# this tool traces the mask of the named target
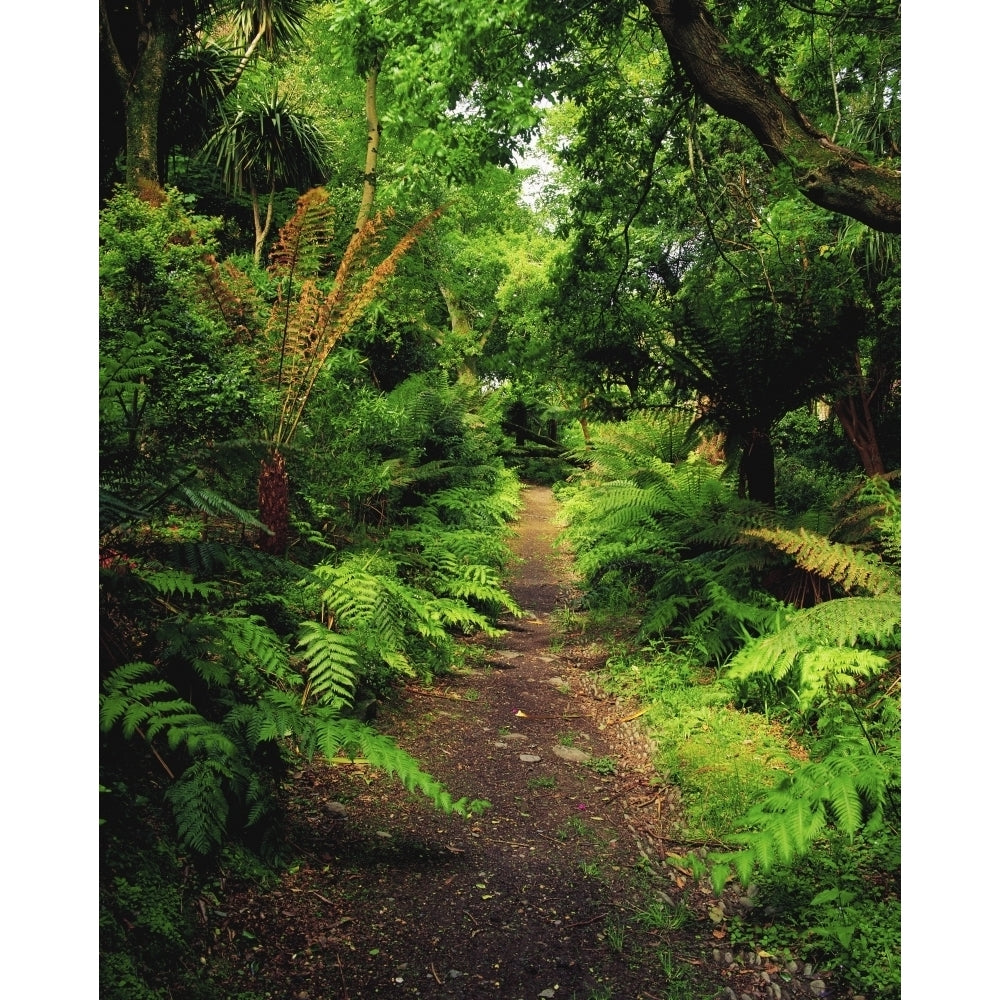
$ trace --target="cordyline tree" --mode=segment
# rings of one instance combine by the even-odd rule
[[[389,211],[378,213],[355,231],[342,255],[332,283],[320,277],[327,272],[333,236],[333,212],[326,189],[315,187],[299,198],[294,214],[280,230],[267,267],[279,290],[259,343],[262,370],[275,400],[272,416],[264,435],[266,450],[258,480],[258,499],[261,522],[269,529],[261,538],[261,547],[274,554],[284,554],[290,539],[289,504],[289,480],[283,452],[294,439],[316,381],[329,355],[356,323],[395,270],[401,258],[441,213],[440,208],[419,219],[376,267],[368,268],[367,261],[393,214]],[[241,299],[254,286],[231,265],[225,270],[216,266],[210,275],[213,297],[228,320],[239,320],[251,310]]]

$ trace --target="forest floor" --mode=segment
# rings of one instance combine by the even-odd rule
[[[720,899],[673,863],[695,846],[675,839],[683,825],[679,795],[657,775],[635,707],[603,695],[594,677],[607,655],[599,647],[557,627],[561,611],[575,602],[571,560],[555,549],[557,504],[549,489],[528,486],[513,545],[515,555],[508,586],[525,615],[502,622],[507,631],[500,639],[478,639],[468,669],[438,680],[434,688],[407,687],[379,713],[378,724],[454,795],[489,800],[492,807],[471,819],[443,816],[392,778],[356,765],[313,764],[296,773],[289,794],[288,835],[294,859],[274,887],[232,884],[223,888],[208,965],[223,996],[303,1000],[396,997],[584,1000],[845,997],[828,972],[731,947],[724,919],[744,906],[737,886]]]

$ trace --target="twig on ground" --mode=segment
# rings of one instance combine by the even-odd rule
[[[413,694],[421,695],[427,697],[433,697],[450,700],[462,701],[463,699],[458,695],[450,693],[444,693],[425,690],[406,685],[405,690]]]
[[[610,911],[606,913],[601,914],[586,920],[570,923],[564,926],[570,928],[584,926],[605,918],[609,915]]]

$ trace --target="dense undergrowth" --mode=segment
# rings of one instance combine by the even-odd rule
[[[366,758],[445,811],[469,816],[487,804],[458,799],[377,729],[378,702],[401,680],[430,679],[460,663],[462,633],[493,630],[498,613],[518,611],[501,584],[508,523],[518,508],[518,478],[502,462],[501,403],[419,351],[413,329],[382,330],[377,344],[354,329],[373,296],[373,274],[384,294],[414,229],[388,249],[383,226],[365,227],[336,257],[324,195],[312,192],[282,231],[267,269],[239,259],[216,261],[215,222],[194,215],[176,191],[155,207],[122,192],[102,212],[100,278],[101,990],[110,999],[213,995],[195,949],[201,909],[218,904],[232,879],[264,880],[282,852],[282,803],[291,766],[305,758]],[[756,908],[727,925],[732,939],[838,963],[845,980],[870,996],[893,998],[899,993],[900,505],[892,480],[853,478],[791,451],[780,457],[776,509],[740,500],[721,468],[686,450],[689,423],[674,414],[604,426],[580,452],[554,459],[520,456],[522,475],[557,483],[586,593],[588,627],[635,618],[635,630],[617,635],[608,662],[608,684],[645,702],[663,771],[685,794],[689,841],[709,846],[683,860],[720,886],[733,877],[754,885]]]
[[[773,509],[740,501],[722,469],[694,453],[684,462],[669,461],[687,428],[674,417],[641,415],[597,433],[587,469],[561,490],[567,535],[583,577],[587,627],[600,631],[614,623],[606,683],[643,702],[664,775],[683,792],[688,825],[680,838],[702,846],[683,860],[720,888],[733,877],[747,885],[756,905],[743,917],[729,919],[730,939],[764,949],[792,947],[801,956],[838,967],[844,981],[868,996],[892,998],[900,995],[900,503],[892,480],[820,476],[828,491],[802,491],[800,474],[789,477],[792,488]],[[621,622],[631,617],[635,627],[622,631]]]
[[[195,950],[198,907],[210,906],[221,882],[239,876],[263,877],[282,851],[282,799],[291,765],[312,758],[363,758],[446,811],[470,816],[489,803],[458,799],[377,728],[377,704],[400,679],[425,679],[453,668],[461,658],[458,635],[492,631],[497,613],[518,611],[501,584],[507,525],[519,506],[519,483],[496,456],[478,394],[439,368],[420,369],[387,390],[373,383],[364,354],[348,337],[367,285],[339,267],[303,274],[304,253],[291,266],[286,250],[315,220],[288,223],[270,270],[220,269],[213,256],[212,221],[191,216],[176,193],[156,207],[121,192],[101,215],[101,888],[101,993],[111,999],[212,995]],[[324,296],[340,341],[299,401],[308,403],[292,432],[277,442],[273,430],[290,397],[289,372],[304,371],[312,350],[307,338],[299,343],[281,302],[303,302]]]

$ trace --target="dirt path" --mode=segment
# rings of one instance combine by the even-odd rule
[[[510,587],[526,616],[507,622],[504,637],[480,644],[477,667],[428,689],[409,689],[378,723],[456,795],[489,799],[493,808],[472,820],[442,817],[390,778],[353,767],[312,766],[298,775],[289,821],[296,862],[274,890],[227,888],[213,959],[230,961],[225,994],[305,1000],[388,997],[602,1000],[822,996],[794,981],[774,991],[761,961],[733,962],[708,913],[714,899],[665,863],[677,810],[673,791],[655,782],[643,740],[624,707],[599,698],[586,672],[600,663],[600,651],[568,641],[552,622],[573,599],[569,560],[554,552],[556,502],[548,489],[528,488],[514,548],[518,557]]]

